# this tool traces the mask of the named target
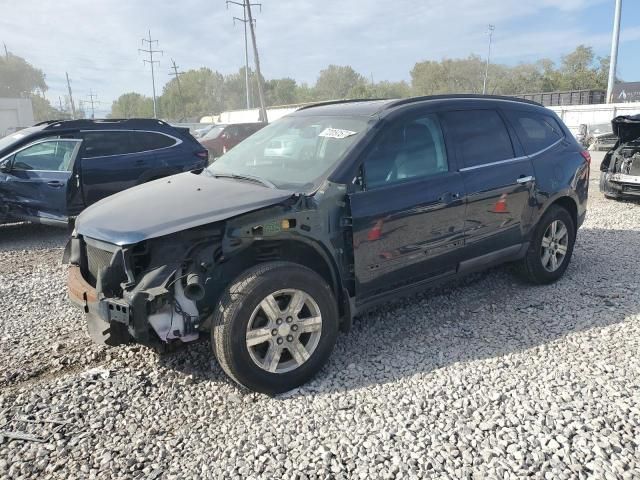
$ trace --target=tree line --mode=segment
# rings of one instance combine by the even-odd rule
[[[417,62],[410,72],[410,81],[386,81],[373,82],[349,66],[331,65],[320,71],[314,84],[300,83],[292,78],[263,79],[267,106],[287,105],[335,99],[362,98],[389,98],[452,93],[482,93],[486,61],[475,54],[465,58]],[[487,93],[506,95],[580,89],[606,89],[609,64],[609,57],[597,57],[591,47],[580,44],[574,51],[563,56],[558,64],[549,59],[515,65],[491,64],[488,71]],[[158,113],[160,117],[172,121],[196,121],[203,116],[216,114],[224,111],[246,108],[245,77],[244,66],[238,72],[226,75],[207,67],[187,71],[165,84],[158,100]],[[62,108],[54,108],[45,96],[47,89],[45,74],[20,57],[11,54],[0,58],[0,97],[30,97],[33,101],[36,120],[68,117],[68,98]],[[123,93],[113,102],[110,117],[115,118],[153,117],[152,98],[136,92]],[[251,71],[251,102],[254,107],[258,105],[256,75]],[[81,117],[84,111],[79,108]]]
[[[315,84],[300,83],[291,78],[263,79],[267,106],[287,105],[335,99],[364,98],[389,98],[452,93],[482,93],[486,61],[476,55],[471,55],[467,58],[417,62],[410,73],[410,82],[403,81],[395,82],[388,81],[372,82],[349,66],[330,65],[320,72]],[[488,71],[487,93],[505,95],[581,89],[606,89],[609,65],[609,59],[596,56],[591,47],[580,45],[572,52],[563,56],[558,64],[548,59],[515,65],[491,64]],[[215,114],[223,111],[241,109],[246,107],[244,67],[234,74],[226,75],[208,68],[186,71],[180,78],[180,89],[176,78],[166,84],[159,99],[160,116],[172,120],[188,119],[195,120],[203,116]],[[152,111],[152,99],[136,93],[126,93],[113,103],[111,115],[115,117],[150,116]],[[258,104],[255,74],[250,72],[253,86],[252,104],[255,108]]]

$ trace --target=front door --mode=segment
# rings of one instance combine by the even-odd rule
[[[523,243],[523,228],[528,222],[531,211],[531,203],[535,178],[531,161],[512,138],[502,117],[497,110],[485,109],[468,109],[470,110],[445,112],[442,116],[446,134],[449,138],[451,144],[455,145],[455,152],[467,195],[467,205],[465,227],[465,256],[475,257]]]
[[[349,196],[352,222],[357,299],[362,300],[403,286],[455,272],[457,265],[456,255],[464,244],[463,232],[465,207],[462,177],[450,163],[439,122],[434,114],[415,115],[392,123],[365,155],[362,166],[363,188]]]
[[[71,179],[74,163],[82,140],[74,139],[47,139],[30,144],[9,156],[3,165],[3,172],[0,176],[0,193],[3,200],[8,206],[11,213],[15,217],[54,223],[67,221],[68,213],[68,201],[73,195],[77,184]]]

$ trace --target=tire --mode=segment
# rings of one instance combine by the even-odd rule
[[[88,332],[92,340],[96,343],[113,347],[128,343],[131,341],[127,326],[123,324],[110,324],[94,314],[88,313],[86,316]]]
[[[337,338],[339,318],[336,301],[330,287],[317,273],[303,266],[287,262],[270,262],[258,265],[244,272],[232,282],[223,294],[214,314],[211,343],[215,355],[222,368],[231,379],[247,389],[271,395],[288,391],[303,384],[312,378],[327,361],[333,349]],[[293,304],[294,297],[304,302],[299,311]],[[250,340],[250,331],[258,334]],[[249,341],[260,342],[249,346]],[[271,356],[269,352],[281,352]],[[262,310],[265,303],[268,309]]]
[[[571,215],[567,210],[559,206],[553,205],[543,215],[537,225],[532,240],[524,258],[520,262],[520,274],[528,281],[535,284],[550,284],[562,277],[570,262],[575,242],[576,234],[576,228]],[[566,229],[566,252],[560,261],[558,261],[556,269],[551,270],[554,267],[549,262],[546,267],[544,263],[545,257],[545,248],[543,245],[544,238],[548,236],[554,222],[559,222],[555,226],[564,225]],[[556,242],[558,246],[558,252],[561,252],[560,245]]]

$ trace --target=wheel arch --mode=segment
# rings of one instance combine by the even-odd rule
[[[302,238],[293,238],[256,241],[241,251],[236,253],[223,264],[224,276],[230,280],[237,277],[244,271],[257,264],[276,261],[284,261],[304,266],[319,274],[331,288],[337,303],[338,310],[341,318],[341,328],[349,330],[351,315],[348,299],[348,295],[344,289],[341,275],[336,262],[330,255],[323,246],[316,242]]]
[[[568,192],[557,195],[545,203],[544,207],[539,210],[534,226],[535,227],[547,211],[553,206],[558,206],[568,211],[571,216],[574,223],[574,226],[576,233],[579,226],[578,223],[578,201]]]

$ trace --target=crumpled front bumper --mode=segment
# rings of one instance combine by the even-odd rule
[[[640,177],[622,174],[614,174],[607,172],[602,172],[600,179],[600,191],[609,197],[620,198],[640,198]]]
[[[84,279],[80,267],[76,265],[70,265],[67,279],[69,299],[83,310],[86,316],[90,335],[97,342],[112,345],[127,343],[132,336],[137,342],[145,344],[151,343],[146,305],[147,299],[144,294],[135,295],[130,303],[122,299],[105,298],[98,294],[97,290]],[[104,332],[110,332],[114,333],[107,336]]]

